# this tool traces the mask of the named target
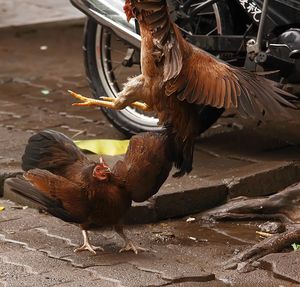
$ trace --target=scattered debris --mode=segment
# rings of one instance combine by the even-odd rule
[[[189,175],[190,180],[191,179],[195,179],[199,177],[196,175]]]
[[[17,209],[24,210],[28,208],[28,206],[11,206],[12,209]]]
[[[260,230],[260,231],[273,234],[280,233],[284,232],[285,230],[285,225],[281,222],[274,222],[268,221],[264,223],[263,223],[258,226]]]
[[[189,236],[191,237],[188,237],[190,240],[197,241],[197,238],[193,237]]]
[[[51,92],[47,89],[43,89],[42,91],[41,89],[41,93],[44,95],[49,95],[50,93]]]
[[[196,218],[192,217],[190,217],[186,219],[186,222],[189,223],[196,221]]]
[[[256,235],[257,234],[265,238],[268,237],[272,236],[272,234],[270,233],[260,231],[256,231]]]
[[[87,132],[87,130],[81,130],[77,132],[71,137],[73,139],[80,135],[88,133]]]
[[[203,243],[207,243],[208,241],[208,239],[197,239],[197,242]]]

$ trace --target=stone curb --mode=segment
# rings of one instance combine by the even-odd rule
[[[266,196],[275,193],[296,182],[300,180],[300,168],[293,163],[289,162],[276,161],[272,162],[267,161],[265,162],[254,163],[249,166],[242,167],[234,171],[234,176],[232,176],[233,172],[223,174],[225,180],[223,180],[229,189],[229,198],[234,198],[240,196],[256,197],[261,196]],[[272,165],[272,169],[270,169],[270,164]]]

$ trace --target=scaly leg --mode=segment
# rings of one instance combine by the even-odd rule
[[[90,98],[85,97],[72,91],[68,90],[68,91],[72,97],[73,96],[83,102],[79,103],[74,103],[71,105],[76,106],[99,106],[112,109],[119,110],[120,110],[126,107],[128,105],[124,105],[118,98],[103,97],[99,98],[102,100],[98,100]],[[135,102],[128,104],[132,107],[145,111],[149,111],[150,109],[148,105],[144,103],[138,102]]]
[[[125,243],[124,247],[119,250],[120,253],[125,251],[129,251],[131,250],[136,254],[138,254],[138,251],[149,251],[148,249],[136,246],[134,244],[125,234],[122,226],[115,226],[115,230],[119,235],[125,242]]]
[[[82,230],[83,237],[84,241],[83,245],[75,249],[74,252],[85,251],[89,251],[94,254],[96,254],[96,251],[94,250],[99,250],[104,251],[104,249],[100,246],[94,246],[90,244],[87,231],[86,230]]]

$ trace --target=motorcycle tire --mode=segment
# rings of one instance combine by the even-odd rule
[[[117,93],[122,89],[122,84],[126,81],[128,77],[134,76],[140,74],[140,69],[139,65],[134,65],[127,67],[122,64],[125,56],[130,46],[121,39],[120,39],[109,29],[98,24],[92,18],[87,18],[84,31],[84,42],[83,46],[85,67],[91,90],[94,98],[98,98],[102,96],[113,97],[117,97]],[[138,111],[130,107],[128,107],[120,111],[113,110],[105,108],[100,108],[112,125],[123,133],[128,136],[142,132],[149,131],[158,131],[162,128],[157,125],[158,121],[155,117],[155,115]],[[221,0],[217,4],[213,4],[213,10],[215,14],[218,33],[225,35],[233,33],[233,26],[229,8],[225,0]],[[216,119],[222,114],[216,110]],[[139,54],[139,51],[134,52]]]

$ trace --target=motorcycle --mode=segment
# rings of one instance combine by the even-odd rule
[[[260,72],[267,71],[278,71],[270,77],[282,84],[283,88],[296,95],[300,94],[300,1],[294,0],[167,0],[171,16],[181,30],[184,36],[188,41],[233,65],[242,66],[252,71]],[[122,84],[130,77],[140,73],[140,42],[139,27],[133,19],[128,24],[123,10],[124,0],[71,0],[72,4],[88,16],[85,27],[83,48],[86,71],[94,98],[102,96],[117,97],[117,93],[122,89]],[[125,110],[117,111],[106,109],[102,110],[111,123],[125,134],[133,134],[145,131],[154,131],[159,129],[155,115],[148,112],[142,112],[128,106]],[[216,114],[218,118],[220,112]]]

